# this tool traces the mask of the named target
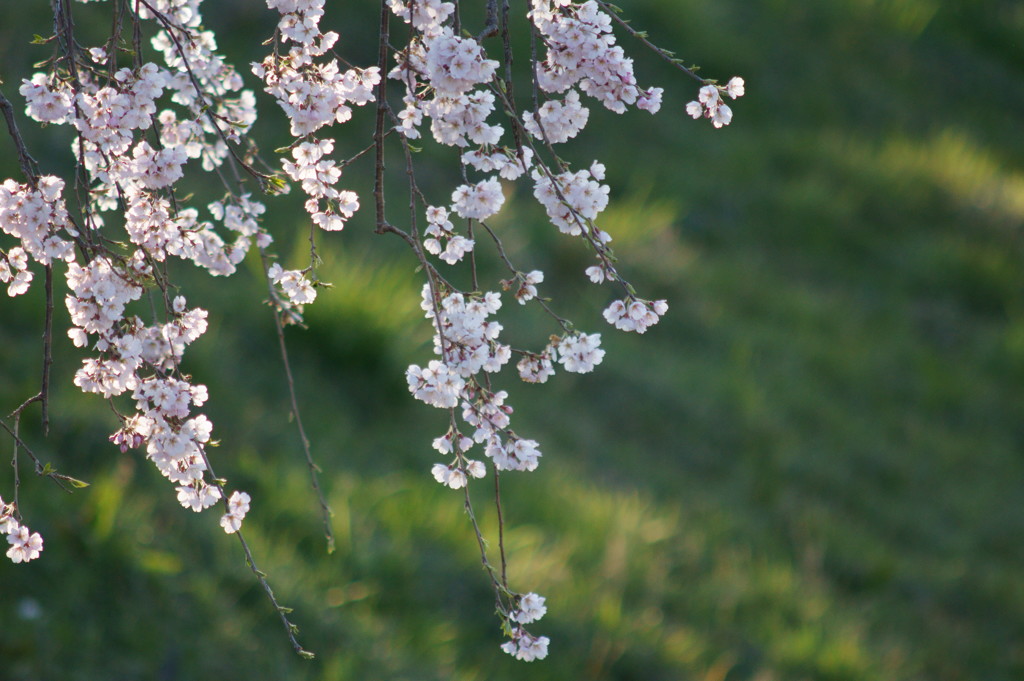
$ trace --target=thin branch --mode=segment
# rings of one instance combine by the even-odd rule
[[[469,485],[464,485],[464,509],[472,524],[476,537],[481,555],[481,559],[482,565],[488,574],[494,587],[498,598],[507,591],[499,577],[497,572],[493,566],[489,562],[487,555],[486,543],[484,539],[475,515],[469,492]]]
[[[51,263],[45,266],[45,287],[46,301],[43,338],[44,348],[44,353],[40,393],[41,397],[41,424],[44,435],[48,435],[49,427],[49,392],[50,372],[53,360],[52,353],[53,308],[53,268]]]
[[[494,242],[499,256],[506,268],[518,278],[520,276],[520,272],[514,265],[509,258],[500,239],[490,226],[485,221],[480,221],[480,225],[486,230]],[[533,300],[537,302],[545,311],[551,317],[568,333],[572,331],[572,323],[554,312],[543,298],[537,296]]]
[[[295,652],[303,658],[310,659],[314,657],[313,653],[304,649],[295,637],[298,627],[289,620],[287,615],[291,610],[281,605],[277,600],[266,578],[266,574],[258,568],[253,557],[251,550],[240,529],[235,533],[243,549],[248,566],[255,576],[281,619],[283,625],[290,642]],[[216,476],[204,447],[199,448],[200,453],[211,477],[220,482],[223,489],[223,481]],[[231,512],[227,495],[222,494],[222,501],[226,512]]]
[[[321,509],[328,553],[333,553],[335,549],[335,539],[332,528],[331,521],[333,513],[328,504],[319,483],[318,473],[322,472],[312,457],[309,440],[303,425],[295,389],[295,385],[284,334],[284,330],[281,315],[280,306],[275,304],[273,308],[275,325],[279,347],[288,387],[292,413],[294,417],[301,441],[303,450],[310,473],[311,486],[315,493]],[[269,265],[265,252],[261,249],[261,259],[266,280],[272,296],[276,297],[272,282],[267,274]]]
[[[384,132],[387,104],[387,79],[384,75],[387,71],[387,64],[390,12],[386,2],[381,0],[381,12],[379,34],[378,69],[382,75],[378,86],[376,114],[374,137],[375,159],[375,170],[374,191],[377,234],[395,230],[386,230],[387,222],[385,210],[384,185],[385,160],[384,155]]]
[[[504,544],[504,522],[501,501],[499,474],[497,467],[495,467],[494,476],[495,503],[497,515],[500,559],[501,563],[501,580],[502,584],[506,589],[508,588],[507,573],[507,563]]]
[[[71,480],[68,476],[62,475],[53,470],[47,470],[47,468],[18,435],[16,428],[12,429],[4,420],[0,420],[0,428],[3,428],[14,440],[16,447],[20,447],[30,457],[33,462],[35,469],[36,475],[49,477],[57,485],[66,492],[70,493],[72,490],[68,488],[63,484],[62,480]],[[15,421],[17,427],[18,420],[16,416]]]
[[[18,439],[17,433],[20,421],[16,420],[13,434],[15,439],[13,446],[13,451],[11,465],[13,469],[14,481],[14,504],[16,509],[21,508],[19,507],[20,475],[18,461],[19,446],[17,441]]]
[[[18,129],[14,116],[14,109],[10,101],[0,91],[0,111],[4,116],[9,134],[13,140],[18,157],[20,169],[32,187],[36,189],[38,176],[36,171],[37,163],[30,155]]]
[[[671,65],[702,84],[708,84],[712,82],[699,76],[695,71],[684,66],[681,61],[670,52],[653,44],[648,39],[645,32],[635,30],[626,20],[622,19],[616,11],[603,0],[596,0],[597,4],[631,35]]]
[[[476,38],[476,42],[481,42],[485,39],[497,35],[499,30],[498,17],[497,0],[487,0],[485,27]]]

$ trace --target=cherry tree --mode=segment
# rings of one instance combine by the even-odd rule
[[[610,198],[602,162],[572,168],[557,152],[587,125],[592,109],[659,111],[664,90],[640,85],[617,33],[653,51],[698,85],[684,113],[722,128],[734,115],[726,102],[745,94],[741,77],[719,86],[653,43],[605,0],[530,0],[515,26],[509,0],[485,0],[483,25],[463,23],[458,0],[381,0],[376,63],[351,64],[337,32],[321,27],[325,0],[266,0],[277,21],[261,61],[240,68],[219,52],[216,36],[203,22],[199,0],[106,0],[112,31],[101,44],[81,44],[75,30],[76,1],[53,0],[53,35],[37,37],[41,70],[24,74],[15,94],[0,87],[0,107],[17,153],[21,176],[0,183],[0,279],[10,297],[24,294],[34,283],[46,289],[41,387],[0,421],[14,445],[13,484],[0,504],[0,527],[14,563],[31,562],[44,550],[44,539],[29,528],[32,511],[19,505],[19,456],[27,457],[36,473],[70,489],[86,484],[43,463],[21,437],[20,418],[37,405],[47,430],[52,343],[70,342],[85,353],[73,383],[110,404],[113,447],[151,460],[185,510],[220,509],[220,527],[237,538],[297,652],[307,657],[241,531],[254,499],[215,471],[210,449],[214,425],[200,410],[217,392],[191,380],[185,353],[208,329],[207,311],[169,276],[168,260],[185,260],[226,284],[245,258],[257,259],[266,277],[266,296],[274,317],[291,403],[329,549],[333,549],[330,512],[301,419],[283,329],[303,322],[304,307],[315,303],[319,290],[317,243],[348,226],[399,239],[409,247],[409,265],[422,274],[421,309],[433,333],[433,354],[405,372],[410,395],[441,413],[431,477],[461,495],[494,595],[506,652],[526,662],[547,656],[549,639],[531,631],[547,610],[544,597],[509,584],[501,524],[494,558],[474,515],[469,489],[488,476],[500,517],[500,475],[538,469],[542,445],[512,428],[513,407],[502,384],[510,379],[543,384],[558,372],[589,373],[604,358],[600,332],[584,329],[557,313],[557,291],[546,291],[544,272],[511,260],[491,219],[502,210],[511,183],[526,184],[554,227],[591,255],[593,263],[579,275],[618,292],[602,317],[617,330],[642,334],[668,312],[667,301],[645,299],[630,282],[599,219]],[[282,267],[268,223],[278,193],[302,192],[309,231],[309,261],[301,270]],[[41,173],[19,131],[19,119],[73,130],[65,177]],[[547,343],[518,348],[504,341],[502,308],[510,304],[538,306],[551,321]],[[255,87],[270,95],[290,121],[291,144],[269,155],[259,147]],[[445,194],[428,194],[417,181],[417,143],[449,148],[452,182]],[[373,135],[353,157],[339,158],[335,143],[356,116],[372,117]],[[348,167],[373,176],[372,196],[360,196],[343,185]],[[486,250],[508,273],[497,281],[482,281],[476,257]],[[385,177],[402,176],[407,188],[399,210],[386,203]],[[180,181],[197,174],[218,188],[208,196],[184,195]],[[55,320],[62,299],[70,324]],[[512,41],[515,30],[527,31],[527,41]],[[472,284],[457,286],[455,272]]]

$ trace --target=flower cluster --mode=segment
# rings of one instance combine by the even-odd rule
[[[375,200],[378,231],[398,232],[413,249],[427,278],[420,305],[433,329],[433,359],[405,371],[410,394],[426,404],[449,411],[449,428],[432,443],[443,459],[429,470],[438,483],[459,490],[488,473],[537,470],[542,454],[538,442],[512,431],[508,393],[493,383],[515,354],[518,376],[526,383],[545,383],[559,366],[568,373],[588,373],[604,360],[600,334],[580,333],[537,295],[545,273],[515,266],[502,243],[503,225],[486,223],[504,207],[510,183],[524,178],[555,228],[583,240],[598,262],[585,270],[591,282],[621,285],[626,294],[603,311],[608,324],[642,334],[667,312],[666,300],[641,300],[616,268],[610,235],[597,224],[611,193],[602,163],[574,170],[553,147],[580,137],[592,116],[583,95],[618,114],[631,107],[653,113],[661,107],[662,89],[637,86],[632,60],[616,42],[605,3],[594,0],[529,0],[527,19],[545,54],[531,61],[533,108],[521,111],[513,88],[511,54],[491,60],[482,42],[493,26],[476,39],[461,25],[455,3],[443,0],[387,0],[385,9],[409,25],[406,42],[393,29],[375,67],[360,68],[335,55],[339,33],[320,30],[327,0],[266,0],[279,16],[270,54],[250,68],[287,117],[292,137],[279,174],[301,188],[310,222],[326,232],[341,231],[361,206],[356,193],[338,187],[344,169],[373,148],[377,161]],[[177,294],[166,260],[181,259],[218,276],[232,275],[256,244],[276,309],[292,318],[317,297],[315,237],[308,268],[286,270],[267,250],[273,240],[260,221],[266,207],[247,190],[252,179],[266,192],[289,190],[281,179],[258,171],[258,148],[248,135],[256,119],[256,99],[233,66],[217,53],[216,37],[203,23],[199,0],[152,0],[120,10],[153,25],[152,45],[163,61],[150,61],[136,40],[129,68],[116,38],[93,48],[62,37],[50,71],[25,78],[20,87],[28,116],[37,122],[71,128],[80,202],[72,216],[64,205],[64,180],[35,173],[27,151],[18,148],[27,185],[8,180],[0,184],[0,230],[17,243],[0,248],[0,280],[12,297],[29,290],[33,265],[67,264],[69,339],[89,353],[73,378],[79,389],[108,399],[121,425],[109,438],[122,452],[138,448],[173,485],[180,505],[197,512],[223,503],[222,528],[236,534],[250,508],[250,495],[228,489],[207,458],[214,424],[200,410],[209,392],[183,371],[184,350],[207,331],[207,313]],[[501,296],[478,281],[475,237],[494,240],[502,263],[512,275],[500,283],[518,302],[551,315],[559,329],[539,351],[516,349],[502,341]],[[527,661],[546,657],[550,641],[523,628],[546,614],[545,598],[533,593],[517,594],[496,583],[508,654]],[[435,206],[426,186],[417,186],[410,141],[428,133],[439,145],[455,148],[462,180]],[[385,139],[398,140],[405,155],[412,223],[407,232],[384,215]],[[377,101],[375,144],[347,160],[335,160],[335,140],[320,131],[353,118],[355,108]],[[686,112],[722,128],[733,116],[724,99],[744,95],[744,81],[734,77],[724,87],[707,80]],[[0,531],[7,536],[13,562],[33,560],[42,549],[42,538],[15,520],[17,508],[0,500]],[[197,169],[217,172],[225,191],[201,212],[179,186],[183,177]],[[472,269],[471,289],[458,289],[459,271],[443,276],[427,256]],[[390,79],[404,90],[400,106],[393,109],[387,90]],[[427,226],[421,232],[414,217],[425,209]],[[479,460],[468,457],[477,444],[484,451]],[[149,292],[152,306],[137,304]]]
[[[372,88],[380,81],[376,68],[341,70],[336,58],[317,64],[315,59],[328,53],[338,41],[338,33],[331,31],[322,34],[318,26],[323,15],[325,0],[267,0],[268,7],[279,11],[281,15],[278,28],[282,41],[294,43],[286,54],[272,54],[261,63],[252,65],[254,74],[263,79],[268,93],[275,97],[289,118],[292,136],[303,137],[332,122],[344,123],[353,116],[350,104],[363,105],[373,100]]]
[[[341,170],[333,159],[327,158],[334,150],[334,139],[322,139],[302,143],[291,150],[295,162],[283,161],[282,166],[289,177],[298,182],[309,198],[304,206],[315,224],[325,231],[340,231],[348,219],[352,217],[359,207],[358,196],[353,192],[346,190],[339,191],[332,186],[341,178]]]
[[[454,226],[450,220],[448,211],[443,207],[428,206],[426,213],[428,226],[424,231],[426,237],[423,243],[426,250],[450,265],[454,264],[462,260],[467,253],[473,250],[474,241],[454,232]]]
[[[550,353],[546,351],[540,354],[528,353],[517,363],[517,367],[521,380],[528,383],[545,383],[550,376],[554,374],[554,369]]]
[[[586,126],[589,116],[589,110],[580,104],[579,93],[575,90],[570,90],[563,101],[549,100],[539,108],[537,114],[529,111],[524,113],[524,128],[538,140],[552,144],[563,143],[575,137]]]
[[[534,155],[533,151],[528,147],[523,147],[517,150],[502,147],[489,153],[483,147],[463,153],[462,157],[463,164],[483,172],[497,172],[502,179],[510,180],[516,180],[531,168]]]
[[[530,634],[522,625],[534,622],[542,618],[547,611],[544,597],[532,592],[517,597],[517,606],[508,614],[510,633],[510,639],[501,646],[502,650],[520,660],[527,661],[542,659],[547,656],[550,640],[546,636],[536,637]]]
[[[522,305],[536,298],[538,293],[536,286],[544,281],[544,273],[538,270],[534,270],[528,273],[517,272],[513,279],[501,282],[504,289],[507,290],[515,288],[514,298]]]
[[[77,235],[70,223],[62,195],[64,183],[61,179],[51,176],[39,177],[35,187],[7,180],[0,184],[0,230],[16,238],[20,245],[9,249],[6,253],[0,250],[0,282],[8,284],[8,295],[14,296],[26,293],[33,278],[32,272],[28,268],[30,258],[46,266],[57,261],[70,261],[74,259],[73,242],[68,238]]]
[[[605,351],[600,346],[600,334],[579,334],[569,335],[559,340],[555,346],[558,353],[558,360],[565,370],[572,373],[588,373],[604,359]]]
[[[499,438],[492,436],[489,441],[486,450],[487,456],[492,459],[497,470],[507,470],[530,471],[537,470],[541,453],[538,448],[538,443],[533,440],[511,437],[503,443]]]
[[[502,650],[519,660],[528,661],[543,659],[548,655],[549,638],[545,636],[535,637],[521,627],[517,627],[512,630],[512,638],[501,645]]]
[[[633,68],[633,61],[616,42],[611,30],[611,17],[599,9],[598,3],[592,0],[580,4],[564,0],[531,0],[532,7],[529,16],[542,37],[547,48],[546,57],[537,67],[538,85],[547,92],[562,92],[578,84],[581,90],[601,103],[608,109],[617,113],[623,113],[628,105],[636,105],[653,113],[659,110],[662,92],[660,88],[642,89],[637,86]]]
[[[511,358],[510,346],[499,343],[497,339],[502,327],[500,323],[486,319],[501,308],[500,294],[493,292],[488,292],[479,297],[467,296],[461,293],[452,293],[441,300],[436,311],[429,286],[424,286],[421,306],[427,318],[433,320],[435,325],[434,349],[453,373],[465,378],[469,378],[481,371],[496,372]]]
[[[231,534],[237,532],[240,528],[243,520],[250,509],[250,505],[251,499],[250,495],[244,492],[234,491],[227,501],[228,512],[223,515],[220,521],[222,527],[226,533]]]
[[[8,283],[8,295],[12,297],[23,294],[28,290],[33,277],[32,273],[28,268],[28,257],[24,249],[20,247],[13,247],[6,253],[0,252],[0,283]]]
[[[485,477],[486,473],[486,468],[482,461],[467,458],[463,455],[474,445],[474,441],[451,428],[447,434],[432,441],[434,449],[440,453],[455,456],[454,460],[450,464],[436,463],[431,470],[432,474],[438,482],[453,489],[465,487],[471,477],[477,479]]]
[[[281,164],[287,175],[300,184],[308,198],[304,207],[316,225],[326,231],[340,231],[359,208],[358,196],[353,192],[334,188],[341,175],[341,168],[328,157],[333,151],[334,139],[317,140],[311,135],[326,125],[346,122],[352,118],[352,105],[361,106],[374,101],[373,89],[381,80],[377,67],[341,69],[337,59],[316,61],[331,51],[340,36],[335,32],[322,33],[318,25],[324,13],[325,0],[267,0],[268,7],[279,11],[278,35],[283,43],[293,43],[287,53],[282,54],[276,49],[260,63],[252,64],[252,72],[265,82],[265,91],[273,96],[287,116],[293,137],[308,139],[291,150],[295,162],[285,161]]]
[[[460,395],[465,385],[465,380],[456,373],[450,370],[447,364],[436,360],[431,360],[425,368],[415,365],[410,365],[406,373],[408,388],[415,398],[429,405],[441,408],[453,408],[458,404]]]
[[[623,331],[634,331],[642,335],[651,326],[656,324],[669,308],[665,299],[651,302],[634,299],[615,300],[602,314],[608,323]]]
[[[29,79],[25,79],[19,89],[19,93],[25,98],[27,107],[26,112],[29,117],[40,122],[60,124],[66,121],[72,109],[72,92],[61,84],[54,86],[47,74],[41,73],[36,73]]]
[[[475,428],[472,438],[477,443],[488,442],[488,447],[501,445],[500,439],[502,434],[507,432],[513,410],[512,406],[505,403],[509,393],[503,390],[492,391],[482,387],[467,390],[462,405],[462,417],[466,423]]]
[[[38,558],[43,548],[43,541],[40,533],[33,533],[28,527],[21,524],[15,517],[16,508],[13,504],[5,504],[2,498],[0,498],[0,534],[4,534],[10,547],[5,554],[15,563],[27,562]]]
[[[501,126],[488,124],[486,120],[495,111],[495,99],[493,94],[484,90],[479,90],[474,92],[451,95],[436,94],[433,98],[419,103],[416,97],[408,94],[405,99],[406,108],[403,112],[405,120],[412,121],[421,120],[424,115],[431,119],[431,134],[440,145],[466,147],[471,143],[483,146],[494,145],[500,140],[503,130]],[[408,137],[414,137],[409,132],[408,127],[403,120],[403,129]]]
[[[474,184],[464,184],[457,187],[452,195],[452,210],[461,217],[479,220],[484,220],[496,214],[501,208],[504,202],[504,197],[499,180],[492,177]]]
[[[267,273],[269,280],[283,292],[289,302],[295,305],[302,305],[313,302],[316,297],[316,290],[302,271],[294,270],[284,270],[279,264],[275,263],[268,268]]]
[[[509,615],[510,619],[521,624],[528,624],[536,621],[540,619],[546,614],[547,610],[544,597],[532,592],[519,597],[518,608]]]
[[[467,459],[463,467],[456,464],[436,464],[432,467],[431,472],[436,481],[453,489],[459,489],[466,486],[469,478],[483,478],[487,473],[484,465],[481,461]]]
[[[437,30],[425,35],[423,39],[424,73],[434,89],[441,95],[457,96],[470,90],[476,85],[489,82],[493,76],[498,65],[498,61],[486,59],[482,46],[473,38],[456,36],[450,27],[444,26]]]
[[[176,488],[178,493],[177,497],[180,504],[185,508],[189,508],[195,512],[203,510],[213,505],[222,498],[221,489],[214,485],[206,485],[199,488],[191,486],[180,486]]]
[[[439,25],[446,21],[455,9],[454,3],[438,0],[388,0],[388,5],[391,11],[418,30],[423,31]]]
[[[734,100],[745,93],[745,84],[743,79],[739,77],[732,77],[724,87],[710,84],[701,87],[698,94],[698,100],[689,102],[686,107],[686,111],[692,118],[697,119],[703,117],[711,120],[715,128],[720,128],[730,123],[733,115],[731,108],[725,104],[722,98],[723,93]]]
[[[532,175],[534,182],[533,195],[544,207],[551,222],[563,233],[575,236],[584,235],[601,243],[608,243],[611,239],[610,235],[593,226],[592,222],[608,205],[609,186],[601,183],[604,178],[604,165],[596,162],[588,169],[582,169],[574,172],[568,171],[555,175],[534,170]]]

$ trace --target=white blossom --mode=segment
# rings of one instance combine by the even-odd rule
[[[575,373],[588,373],[603,360],[605,352],[600,346],[600,334],[580,334],[563,337],[557,345],[559,361],[567,371]]]
[[[236,532],[240,529],[242,522],[250,508],[251,497],[245,492],[234,491],[228,500],[228,512],[221,517],[220,524],[226,533],[231,534]]]
[[[642,335],[651,326],[657,323],[667,310],[668,306],[665,300],[650,302],[639,300],[624,299],[615,301],[604,311],[603,315],[607,322],[624,331],[634,331]]]
[[[510,619],[521,624],[529,624],[542,618],[546,613],[545,598],[535,593],[530,592],[520,597],[517,609],[510,615]]]
[[[514,634],[513,639],[501,645],[502,650],[520,660],[529,661],[544,659],[547,655],[550,642],[547,636],[535,637],[519,627]]]
[[[472,185],[461,184],[452,194],[452,208],[460,217],[484,220],[496,214],[504,203],[504,197],[500,184],[494,177]]]
[[[43,541],[39,533],[32,533],[26,526],[19,526],[7,534],[7,540],[10,545],[6,555],[15,563],[27,562],[36,559],[40,554],[43,548]]]

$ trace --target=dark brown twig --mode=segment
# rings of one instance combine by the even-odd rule
[[[0,109],[5,119],[8,131],[14,143],[19,162],[19,167],[31,186],[36,189],[38,177],[36,161],[30,155],[18,128],[14,116],[14,108],[10,101],[0,91]]]

